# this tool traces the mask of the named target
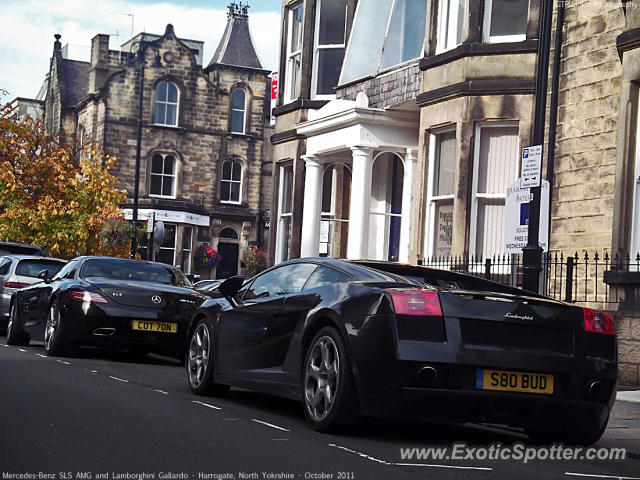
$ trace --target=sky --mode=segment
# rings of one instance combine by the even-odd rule
[[[48,70],[56,32],[60,34],[62,46],[69,44],[69,58],[89,61],[91,39],[98,33],[111,34],[110,48],[115,50],[132,36],[132,14],[134,35],[144,30],[149,33],[163,34],[168,23],[172,23],[178,37],[204,41],[204,65],[208,63],[214,52],[225,28],[228,0],[2,0],[2,28],[0,32],[0,88],[9,92],[5,95],[0,95],[0,102],[4,103],[16,97],[35,98]],[[278,63],[281,0],[249,0],[249,24],[258,55],[264,68],[275,71]]]

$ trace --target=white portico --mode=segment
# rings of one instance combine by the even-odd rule
[[[361,92],[355,101],[333,100],[317,111],[310,111],[308,121],[295,126],[297,131],[308,139],[305,160],[304,206],[302,222],[301,257],[323,255],[353,259],[374,259],[407,262],[409,258],[410,219],[413,180],[417,159],[419,114],[411,110],[388,110],[369,107],[366,95]]]

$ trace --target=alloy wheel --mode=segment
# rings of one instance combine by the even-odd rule
[[[46,352],[50,350],[59,324],[59,315],[58,310],[54,302],[50,307],[45,329],[44,344]]]
[[[305,406],[313,419],[318,422],[324,420],[330,413],[335,401],[339,382],[340,368],[340,360],[337,347],[333,339],[329,335],[318,338],[311,348],[305,372],[304,386]]]
[[[188,363],[189,379],[192,387],[197,388],[203,383],[210,356],[210,336],[208,327],[204,323],[200,323],[194,332],[190,343]]]

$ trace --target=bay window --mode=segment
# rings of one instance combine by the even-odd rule
[[[316,8],[316,19],[314,47],[314,60],[312,86],[312,93],[314,97],[329,95],[334,95],[334,88],[337,84],[344,56],[345,37],[346,5],[345,0],[318,0]]]
[[[526,39],[526,31],[527,25],[529,0],[485,0],[484,37],[484,42],[495,43],[522,41]]]
[[[287,54],[286,68],[284,97],[285,104],[298,98],[300,94],[302,66],[303,28],[303,16],[304,12],[303,5],[302,4],[289,8],[288,17]]]
[[[436,53],[440,53],[452,49],[461,44],[464,24],[466,5],[466,0],[439,0],[438,9],[437,37],[436,46]]]

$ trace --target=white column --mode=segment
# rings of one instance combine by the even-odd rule
[[[305,155],[301,157],[305,160],[305,176],[304,199],[301,239],[301,257],[315,257],[319,255],[319,245],[320,225],[322,194],[323,166],[319,163],[318,158],[312,155]]]
[[[408,263],[410,252],[411,221],[413,188],[413,180],[417,159],[417,149],[413,148],[407,148],[404,163],[403,189],[402,196],[402,216],[400,232],[399,259],[400,263]]]
[[[352,165],[352,180],[350,206],[350,212],[348,236],[347,258],[352,259],[363,259],[368,257],[368,243],[370,208],[372,173],[372,161],[373,147],[363,146],[351,147],[353,164]]]

